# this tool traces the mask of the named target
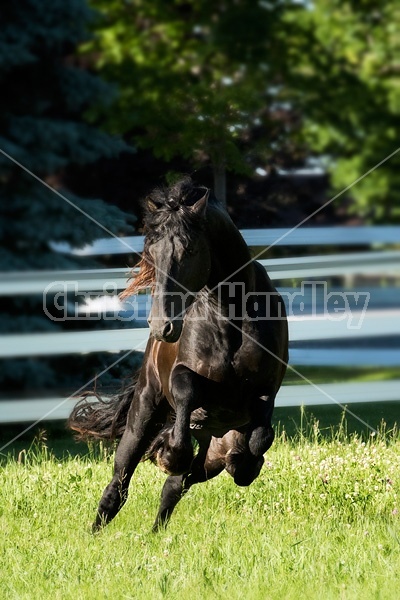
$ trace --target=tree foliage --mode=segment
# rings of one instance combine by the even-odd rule
[[[291,3],[274,0],[267,2],[240,0],[233,2],[198,2],[194,0],[165,2],[157,0],[130,0],[125,2],[100,0],[94,4],[103,12],[103,18],[96,28],[96,39],[87,48],[95,57],[100,72],[110,80],[117,82],[120,90],[118,101],[108,115],[109,126],[116,132],[129,131],[137,145],[153,149],[155,155],[168,160],[177,155],[192,159],[194,164],[212,163],[217,190],[223,194],[223,180],[225,169],[248,173],[252,155],[257,145],[254,139],[249,143],[252,131],[261,125],[272,130],[271,115],[267,109],[276,99],[276,83],[284,77],[287,36],[289,25],[282,20],[286,10],[290,10]]]
[[[305,141],[313,152],[327,156],[331,165],[332,182],[337,191],[342,189],[358,179],[399,148],[400,114],[400,5],[394,0],[382,3],[375,0],[352,1],[328,0],[315,0],[310,9],[301,11],[296,18],[302,34],[295,39],[291,49],[291,73],[297,104],[303,116],[303,132]],[[363,217],[376,222],[400,218],[400,153],[396,155],[357,183],[351,191],[353,211]]]
[[[222,181],[225,168],[250,175],[258,161],[276,161],[281,155],[302,158],[307,155],[324,157],[332,175],[332,186],[339,191],[359,178],[396,149],[399,126],[399,40],[400,10],[396,2],[321,0],[310,2],[281,1],[259,2],[245,0],[213,2],[141,0],[96,0],[103,17],[96,27],[96,40],[88,46],[102,74],[120,86],[119,98],[107,115],[109,125],[114,132],[128,131],[139,146],[150,148],[158,156],[168,160],[177,155],[191,159],[194,165],[212,163],[217,191],[224,188]],[[399,156],[395,157],[359,182],[353,192],[352,209],[364,218],[376,221],[398,218]]]

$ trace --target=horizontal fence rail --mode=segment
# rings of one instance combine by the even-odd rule
[[[90,331],[22,334],[3,335],[0,340],[0,358],[73,354],[77,353],[104,352],[117,352],[133,350],[143,350],[147,342],[149,334],[149,328],[127,328]],[[289,338],[291,342],[304,341],[333,340],[343,340],[345,344],[350,340],[380,336],[387,336],[400,335],[400,309],[390,311],[370,311],[365,314],[359,313],[350,313],[341,320],[328,320],[323,316],[317,316],[289,317]],[[351,322],[360,326],[349,327]]]
[[[341,245],[347,246],[381,244],[398,244],[400,239],[400,226],[347,227],[308,227],[240,230],[248,246],[270,246],[281,245],[286,246],[295,245],[307,247],[311,245]],[[81,248],[73,248],[70,244],[61,242],[52,242],[51,246],[55,251],[82,256],[107,255],[132,253],[139,253],[143,251],[144,236],[127,236],[122,238],[110,238],[100,239]]]
[[[301,366],[340,367],[344,366],[359,367],[398,367],[400,364],[400,347],[391,349],[381,348],[344,348],[339,348],[291,348],[289,354],[289,364],[297,367]],[[400,400],[400,388],[397,395]]]
[[[400,273],[400,251],[376,252],[354,253],[334,255],[276,259],[263,259],[258,261],[267,269],[271,279],[275,280],[314,277],[338,276],[360,274],[390,274]],[[99,269],[68,271],[42,271],[22,273],[2,273],[0,281],[0,296],[40,294],[45,292],[54,293],[66,290],[65,283],[77,282],[77,291],[97,291],[104,290],[105,286],[112,285],[118,290],[124,289],[127,284],[127,280],[130,275],[129,270],[125,268],[115,268],[113,269]]]
[[[360,383],[343,383],[311,385],[287,385],[282,387],[278,393],[276,400],[276,407],[314,406],[330,404],[336,404],[340,406],[356,403],[365,402],[395,401],[399,399],[400,380]],[[29,422],[40,420],[64,420],[68,418],[78,399],[56,397],[56,398],[24,400],[0,400],[0,423]]]

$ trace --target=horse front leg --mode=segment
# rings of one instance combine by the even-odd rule
[[[163,471],[171,475],[182,475],[190,470],[194,455],[191,436],[190,423],[191,412],[199,405],[199,400],[201,396],[201,383],[197,374],[182,365],[180,365],[172,371],[170,389],[173,399],[175,411],[175,422],[164,434],[157,457],[158,464]]]
[[[250,409],[251,419],[244,433],[235,432],[231,432],[226,436],[227,442],[230,447],[227,453],[226,460],[227,464],[226,469],[232,476],[236,484],[240,486],[249,486],[258,476],[264,463],[264,455],[272,444],[275,436],[271,421],[274,407],[274,401],[275,395],[272,396],[261,396],[254,398]]]
[[[152,439],[161,426],[157,426],[159,408],[156,402],[156,397],[153,389],[148,384],[145,388],[136,390],[128,415],[126,428],[117,449],[115,457],[113,478],[104,491],[98,507],[96,518],[92,527],[94,533],[110,522],[118,513],[127,500],[130,480],[138,464],[145,453]]]

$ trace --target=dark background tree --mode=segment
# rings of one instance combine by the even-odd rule
[[[118,208],[99,200],[79,198],[62,187],[63,172],[70,164],[79,165],[91,163],[102,157],[111,157],[130,150],[125,143],[86,123],[83,116],[94,102],[110,100],[113,90],[99,78],[79,66],[74,54],[76,47],[89,38],[88,29],[94,15],[83,0],[23,0],[2,5],[2,24],[0,30],[0,84],[3,91],[0,97],[0,147],[4,153],[0,155],[0,235],[2,242],[0,271],[21,271],[32,270],[79,267],[83,264],[72,257],[51,251],[49,241],[63,240],[80,247],[96,238],[107,235],[100,227],[17,165],[16,161],[67,197],[71,202],[114,233],[121,234],[132,229],[128,223],[129,217]],[[38,385],[45,386],[55,383],[62,386],[78,365],[63,358],[61,369],[54,370],[54,362],[39,360],[3,361],[0,372],[0,384],[13,388]],[[41,298],[2,298],[2,313],[0,317],[0,331],[5,332],[57,330],[57,326],[43,314]],[[99,370],[100,366],[81,362],[79,369],[83,378]]]
[[[338,0],[317,0],[312,3],[290,1],[255,2],[240,0],[234,3],[182,1],[161,3],[156,0],[129,0],[125,2],[97,0],[92,3],[103,15],[95,24],[96,38],[83,48],[88,59],[105,78],[118,84],[120,91],[115,103],[101,116],[113,132],[122,132],[139,147],[148,150],[147,158],[152,155],[156,165],[164,161],[164,172],[180,164],[188,171],[198,170],[223,199],[228,185],[228,203],[235,214],[259,206],[270,196],[265,225],[280,224],[280,219],[313,213],[316,197],[325,184],[325,200],[354,181],[395,150],[399,127],[398,42],[397,34],[400,18],[397,2],[348,2],[344,5]],[[355,189],[337,202],[336,219],[357,218],[375,222],[399,218],[397,194],[399,156],[394,158],[360,182]],[[331,176],[331,190],[326,185],[327,177],[279,181],[279,168],[301,167],[317,160]],[[256,195],[241,208],[240,201],[256,191]],[[254,172],[260,167],[266,174],[262,181]],[[213,172],[212,178],[204,168],[208,165]],[[329,219],[336,215],[331,209]]]
[[[114,104],[103,116],[112,131],[125,133],[138,147],[151,149],[156,157],[169,161],[177,156],[189,160],[193,169],[208,163],[212,167],[215,193],[222,201],[226,201],[226,170],[251,176],[257,161],[269,155],[268,139],[257,139],[257,130],[269,130],[273,140],[278,112],[269,110],[270,106],[278,101],[280,93],[277,85],[285,78],[286,62],[285,46],[290,32],[284,19],[285,11],[291,10],[291,4],[275,0],[267,3],[244,0],[233,3],[217,2],[166,2],[134,0],[127,2],[97,0],[94,4],[103,14],[96,27],[96,38],[85,47],[102,75],[117,84],[120,92]],[[275,153],[287,141],[275,136]]]

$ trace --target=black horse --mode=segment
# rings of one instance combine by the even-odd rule
[[[206,188],[196,186],[187,177],[168,189],[155,191],[147,200],[145,219],[145,244],[139,273],[124,293],[128,296],[143,287],[153,287],[153,303],[149,321],[151,331],[142,366],[136,381],[122,394],[110,402],[90,402],[84,400],[76,406],[70,418],[70,426],[82,435],[107,438],[122,436],[116,452],[113,478],[103,493],[93,527],[95,531],[113,519],[126,501],[130,480],[141,458],[150,458],[169,476],[163,488],[160,507],[153,529],[166,524],[180,498],[194,484],[210,479],[226,469],[237,485],[247,486],[257,477],[264,462],[263,455],[273,443],[274,435],[271,420],[275,398],[285,373],[288,356],[288,332],[284,305],[263,267],[251,259],[249,249],[225,210]],[[194,455],[192,437],[197,440],[198,452]]]

